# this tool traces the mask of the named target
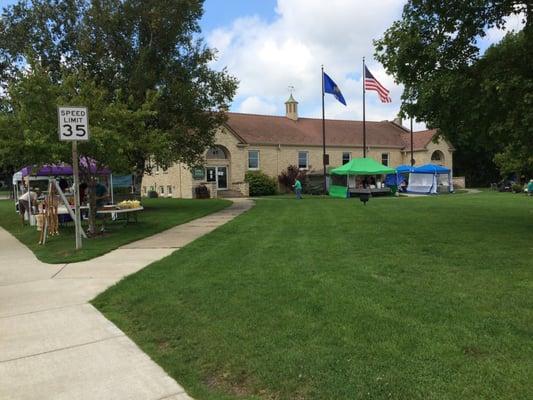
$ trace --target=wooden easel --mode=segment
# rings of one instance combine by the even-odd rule
[[[48,194],[45,200],[43,217],[44,221],[40,234],[39,244],[45,244],[48,235],[54,236],[59,234],[58,207],[61,199],[70,215],[73,220],[75,219],[74,213],[64,194],[55,178],[50,178],[48,186]],[[83,229],[80,227],[82,236],[87,239],[87,237]]]

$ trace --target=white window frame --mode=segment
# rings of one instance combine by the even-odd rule
[[[259,150],[251,149],[253,150],[248,150],[248,170],[259,170],[260,168],[260,152]],[[250,167],[250,153],[251,153],[253,152],[257,153],[257,167]]]
[[[341,161],[342,165],[343,165],[347,164],[344,161],[344,155],[347,154],[348,154],[348,161],[346,162],[350,162],[352,158],[352,153],[350,152],[343,152],[342,154]]]
[[[172,187],[171,185],[167,185],[167,195],[172,195]]]
[[[165,188],[163,184],[161,187],[160,185],[160,194],[163,195],[165,194]]]
[[[384,165],[389,166],[390,162],[390,153],[386,152],[388,153],[381,153],[381,163]],[[384,164],[383,161],[384,157],[382,156],[386,155],[387,160],[387,164]]]
[[[301,170],[308,170],[309,168],[309,151],[298,151],[297,161],[298,163],[298,168]],[[300,164],[300,154],[303,153],[306,155],[306,165],[305,167],[301,167]]]

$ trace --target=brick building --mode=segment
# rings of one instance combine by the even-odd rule
[[[228,121],[220,127],[215,136],[215,146],[206,151],[204,167],[190,169],[185,165],[179,163],[164,171],[158,168],[143,177],[142,190],[144,195],[150,190],[156,190],[160,196],[184,198],[194,198],[194,187],[203,184],[207,185],[213,197],[226,194],[234,195],[239,194],[248,196],[248,187],[244,181],[245,173],[251,170],[259,170],[275,178],[290,165],[296,165],[310,173],[322,171],[322,119],[298,118],[298,104],[291,95],[286,104],[286,116],[272,116],[236,113],[228,113]],[[366,122],[367,155],[386,165],[394,166],[410,163],[410,132],[401,125],[401,121]],[[326,151],[329,155],[330,166],[339,166],[348,161],[353,157],[363,157],[363,121],[326,120]],[[453,146],[442,140],[434,143],[435,130],[427,130],[414,133],[414,154],[415,164],[436,163],[453,168],[452,158]]]

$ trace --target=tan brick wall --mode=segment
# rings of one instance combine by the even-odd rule
[[[177,163],[166,171],[161,170],[153,170],[151,174],[146,174],[143,176],[141,192],[144,197],[148,191],[152,188],[157,191],[159,195],[164,197],[185,198],[192,198],[192,176],[190,171],[182,163]],[[168,186],[171,186],[172,193],[168,194]],[[164,194],[161,194],[161,187],[164,187]]]
[[[298,165],[298,151],[307,151],[309,155],[309,172],[322,172],[322,146],[254,145],[241,144],[238,139],[223,126],[215,135],[215,144],[224,147],[229,153],[229,160],[207,160],[205,166],[228,166],[228,187],[234,190],[240,190],[246,195],[245,185],[240,184],[244,181],[245,174],[248,170],[248,150],[259,150],[259,170],[275,178],[290,165]],[[207,182],[193,179],[191,172],[184,164],[176,164],[165,172],[160,170],[144,176],[142,186],[146,188],[154,187],[159,193],[162,185],[165,192],[164,196],[168,196],[167,185],[172,187],[171,197],[192,198],[194,189],[198,185]],[[389,166],[396,166],[402,164],[409,164],[410,153],[397,148],[379,148],[369,147],[367,155],[381,163],[383,153],[387,153],[389,157]],[[441,150],[445,157],[444,165],[453,168],[452,152],[449,145],[443,140],[438,143],[430,143],[427,150],[415,152],[416,166],[431,162],[431,154],[436,150]],[[327,151],[330,157],[330,166],[342,166],[342,152],[351,152],[351,158],[362,157],[362,147],[340,147],[328,146]]]
[[[431,158],[434,151],[439,150],[443,153],[444,157],[444,162],[440,164],[453,170],[453,152],[450,146],[445,140],[440,140],[436,143],[430,142],[427,146],[427,150],[420,150],[414,152],[415,165],[417,166],[429,163],[432,163]],[[403,153],[403,159],[402,163],[409,165],[410,161],[410,152],[408,151]]]
[[[303,151],[308,152],[309,168],[309,172],[321,172],[323,168],[322,163],[323,149],[319,146],[293,146],[251,145],[246,150],[259,150],[259,158],[260,160],[259,169],[263,172],[275,178],[290,165],[298,165],[298,152]],[[342,165],[342,156],[344,152],[350,152],[351,158],[362,157],[363,149],[356,147],[327,147],[326,150],[329,155],[331,166],[338,166]],[[400,149],[388,148],[370,148],[366,154],[380,163],[383,152],[389,154],[389,165],[394,166],[402,163],[402,156]]]

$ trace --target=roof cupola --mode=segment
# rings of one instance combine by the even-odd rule
[[[286,117],[292,120],[297,121],[298,119],[298,103],[293,97],[291,92],[289,99],[285,102],[286,110]]]

